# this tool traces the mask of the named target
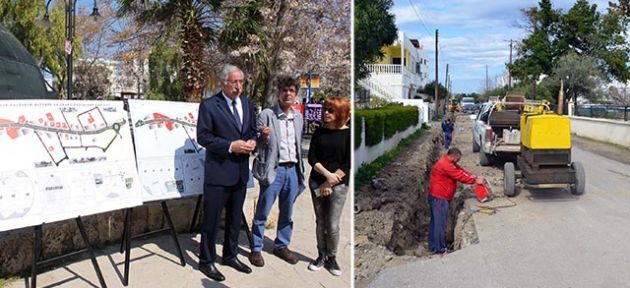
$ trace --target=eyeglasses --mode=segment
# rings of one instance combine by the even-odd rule
[[[335,110],[333,108],[329,107],[327,108],[325,108],[324,111],[332,114],[332,112],[333,114]]]
[[[233,85],[236,84],[244,84],[244,80],[226,80],[226,82]]]

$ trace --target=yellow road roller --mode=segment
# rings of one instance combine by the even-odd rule
[[[520,154],[517,158],[517,164],[520,170],[520,174],[516,175],[514,163],[509,162],[504,164],[504,194],[509,197],[516,196],[516,178],[520,176],[524,185],[533,188],[548,188],[562,186],[568,187],[573,195],[583,195],[585,190],[585,172],[581,162],[571,162],[571,140],[570,121],[568,117],[556,114],[550,110],[546,101],[544,102],[526,102],[523,106],[523,112],[520,117],[521,139],[521,149]]]

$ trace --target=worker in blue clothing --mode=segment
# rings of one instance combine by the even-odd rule
[[[447,117],[442,123],[441,126],[442,129],[444,134],[444,145],[445,149],[449,149],[452,138],[452,134],[454,130],[454,124],[451,120],[451,119]]]

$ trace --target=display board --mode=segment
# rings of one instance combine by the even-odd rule
[[[306,107],[305,112],[305,116],[304,118],[309,121],[321,121],[322,119],[322,114],[323,106],[320,104],[307,104]]]
[[[138,100],[128,100],[135,142],[138,171],[142,184],[142,193],[143,201],[149,201],[162,200],[202,194],[203,192],[205,149],[196,143],[196,128],[199,103],[193,103]]]
[[[14,100],[2,100],[0,107],[0,231],[4,231],[130,207],[142,204],[139,180],[134,161],[133,146],[127,112],[123,108],[123,102],[103,101]]]

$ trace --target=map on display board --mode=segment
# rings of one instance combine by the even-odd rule
[[[138,171],[142,184],[142,190],[143,202],[168,199],[203,194],[205,149],[196,143],[196,128],[199,103],[192,103],[139,100],[129,100],[129,105],[134,134]]]
[[[123,102],[105,101],[14,100],[1,100],[0,108],[0,231],[4,231],[130,207],[142,204],[140,186],[134,160],[133,147],[127,113],[123,108]]]

